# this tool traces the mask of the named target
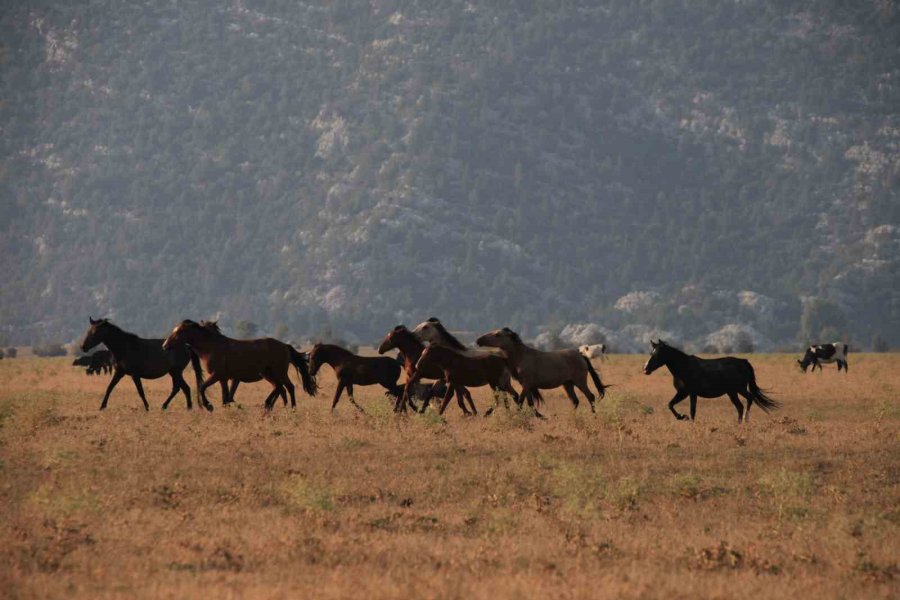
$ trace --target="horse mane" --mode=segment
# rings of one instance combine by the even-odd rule
[[[209,331],[217,333],[222,335],[222,332],[218,324],[218,321],[202,320],[199,322],[199,326]]]
[[[468,348],[463,344],[444,327],[440,321],[433,317],[427,321],[430,323],[438,330],[448,346],[461,350],[465,350]]]
[[[111,322],[108,318],[101,318],[97,324],[101,324],[106,325],[111,327],[119,334],[124,336],[128,336],[132,338],[140,338],[137,334],[132,333],[125,330]]]
[[[505,326],[502,331],[506,332],[513,341],[515,343],[519,345],[525,345],[519,334]]]

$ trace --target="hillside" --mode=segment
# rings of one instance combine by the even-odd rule
[[[289,1],[71,3],[56,1],[6,7],[0,14],[2,89],[0,155],[0,333],[12,343],[75,338],[90,315],[107,315],[140,332],[161,332],[183,317],[255,320],[267,331],[286,327],[296,339],[330,326],[350,339],[370,341],[398,322],[417,322],[432,314],[463,330],[509,325],[531,336],[574,323],[629,350],[653,333],[723,350],[742,337],[759,349],[836,335],[868,347],[875,333],[895,344],[900,334],[900,12],[891,2],[541,2],[499,3],[399,1],[304,3]]]

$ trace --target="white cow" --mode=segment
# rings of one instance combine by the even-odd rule
[[[601,343],[602,344],[581,345],[578,349],[580,353],[588,359],[597,358],[604,360],[606,359],[606,351],[607,353],[606,345]]]

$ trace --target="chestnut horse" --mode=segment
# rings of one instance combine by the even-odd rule
[[[141,379],[157,379],[167,374],[171,376],[173,386],[170,394],[163,405],[165,409],[180,389],[185,395],[188,409],[192,408],[190,389],[182,374],[189,361],[193,365],[199,390],[202,374],[197,356],[184,347],[169,350],[161,347],[162,340],[141,338],[134,334],[123,330],[106,319],[93,320],[89,318],[90,325],[84,336],[81,346],[82,351],[86,352],[102,343],[112,352],[114,372],[101,403],[100,410],[105,409],[113,389],[124,376],[131,376],[145,409],[150,410],[143,390]],[[198,402],[204,407],[211,411],[212,407],[198,394]]]
[[[416,364],[426,347],[419,339],[403,325],[399,325],[390,331],[378,347],[379,354],[383,354],[392,349],[398,349],[408,381],[415,372]],[[438,383],[443,381],[444,372],[435,368],[423,373],[421,378],[437,380],[432,389],[438,388]],[[477,410],[473,402],[469,390],[463,387],[462,393],[468,401],[471,408],[471,413],[461,400],[459,406],[467,416],[471,414],[477,415]],[[420,412],[424,413],[433,394],[429,391],[425,396]],[[416,405],[412,404],[414,411]]]
[[[417,362],[413,375],[408,379],[403,395],[399,398],[395,408],[395,412],[405,411],[411,387],[428,372],[441,371],[448,387],[438,413],[443,414],[453,394],[456,393],[458,401],[462,403],[462,390],[466,387],[474,387],[489,385],[495,392],[495,407],[499,402],[496,392],[504,392],[512,396],[516,403],[520,403],[519,397],[511,385],[511,377],[505,359],[496,355],[486,354],[479,356],[472,356],[440,344],[432,344],[425,349]],[[533,407],[533,403],[529,397],[529,404]],[[542,416],[535,410],[537,416]]]
[[[310,371],[314,377],[322,364],[329,364],[334,370],[338,383],[331,409],[334,410],[345,388],[351,402],[360,412],[364,412],[353,397],[353,385],[365,386],[378,384],[387,389],[389,393],[399,398],[402,390],[397,383],[401,372],[401,364],[389,357],[365,357],[357,355],[337,345],[316,343],[309,355]]]
[[[526,345],[517,333],[506,328],[494,330],[479,337],[476,342],[480,346],[487,346],[502,349],[507,355],[517,371],[517,378],[523,386],[522,395],[528,398],[539,397],[539,390],[563,387],[574,407],[577,408],[579,401],[574,391],[575,386],[588,398],[592,412],[595,412],[595,397],[587,385],[587,378],[589,374],[598,390],[600,398],[604,397],[606,388],[589,359],[576,349],[545,352]]]
[[[162,344],[163,348],[175,347],[186,344],[199,355],[210,375],[199,388],[202,395],[213,383],[231,380],[253,382],[263,378],[274,387],[265,401],[265,408],[270,411],[278,395],[286,402],[285,389],[290,397],[291,407],[296,407],[294,386],[287,374],[291,363],[295,366],[302,382],[303,388],[310,396],[314,396],[317,390],[315,379],[310,373],[306,357],[291,346],[273,338],[265,338],[250,340],[239,340],[227,337],[217,330],[190,320],[186,320],[178,324]]]

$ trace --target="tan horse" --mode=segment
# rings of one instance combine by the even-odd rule
[[[539,397],[539,390],[563,387],[575,408],[580,403],[574,392],[575,386],[586,396],[590,404],[592,412],[595,412],[595,397],[587,385],[587,377],[589,373],[599,391],[600,399],[604,397],[606,387],[588,359],[575,349],[546,352],[535,349],[525,344],[518,334],[508,328],[494,330],[479,337],[476,342],[480,346],[488,346],[504,350],[515,367],[518,379],[523,386],[522,395],[530,400],[534,397]]]
[[[285,388],[289,394],[292,408],[296,406],[293,384],[288,376],[289,367],[292,363],[299,373],[305,391],[310,395],[315,395],[317,387],[314,377],[310,374],[306,356],[302,354],[289,345],[273,338],[266,338],[250,340],[239,340],[227,337],[215,329],[186,319],[174,328],[162,345],[164,349],[186,344],[199,355],[210,375],[200,387],[201,394],[205,394],[206,389],[215,383],[230,380],[249,382],[259,381],[260,376],[272,385],[273,389],[265,402],[266,410],[271,409],[277,396],[285,400]]]

